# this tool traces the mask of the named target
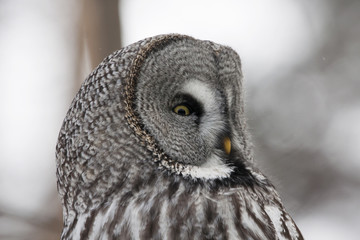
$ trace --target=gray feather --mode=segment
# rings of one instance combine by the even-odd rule
[[[244,109],[241,63],[237,54],[230,48],[207,41],[200,41],[187,36],[171,34],[152,37],[130,45],[110,55],[86,79],[72,103],[61,128],[56,149],[58,189],[63,205],[64,226],[61,239],[303,239],[300,232],[291,218],[286,212],[276,191],[267,178],[253,166],[252,146],[247,131]],[[181,116],[174,113],[174,106],[187,102],[196,110],[188,116]],[[231,154],[226,154],[221,143],[225,136],[231,139]]]

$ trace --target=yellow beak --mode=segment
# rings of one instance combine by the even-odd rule
[[[231,151],[231,141],[229,137],[225,137],[223,142],[225,153],[229,155]]]

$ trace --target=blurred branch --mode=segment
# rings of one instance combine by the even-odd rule
[[[121,28],[119,12],[119,0],[83,0],[80,3],[80,10],[78,13],[78,20],[77,50],[75,64],[76,64],[75,68],[76,70],[74,78],[74,93],[78,90],[85,77],[109,54],[121,48]]]
[[[85,41],[87,45],[90,57],[91,67],[94,68],[108,55],[121,47],[120,25],[119,12],[119,0],[83,0],[82,24],[83,28],[83,42]]]

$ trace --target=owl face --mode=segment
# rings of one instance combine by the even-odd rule
[[[225,68],[219,63],[221,56],[214,51],[215,46],[208,42],[196,42],[190,39],[185,39],[160,48],[153,50],[141,66],[137,80],[136,88],[135,109],[145,130],[154,138],[159,148],[173,160],[181,164],[188,166],[183,174],[198,178],[217,178],[228,177],[232,171],[232,157],[237,150],[239,143],[235,140],[236,128],[231,116],[240,111],[238,110],[233,92],[241,92],[240,86],[241,74],[236,67],[236,61],[227,63],[227,74],[223,73]]]

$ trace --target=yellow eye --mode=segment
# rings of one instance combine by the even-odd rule
[[[189,107],[182,104],[178,105],[172,110],[177,114],[183,116],[187,116],[191,114],[191,111]]]

